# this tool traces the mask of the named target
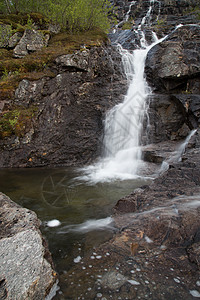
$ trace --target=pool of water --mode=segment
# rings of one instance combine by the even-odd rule
[[[61,274],[70,270],[79,258],[84,256],[90,251],[112,237],[113,233],[116,231],[111,219],[112,209],[117,200],[133,191],[136,188],[148,182],[140,179],[122,181],[118,181],[107,183],[100,183],[93,185],[76,178],[81,176],[81,171],[76,169],[69,168],[61,169],[44,169],[36,168],[34,169],[4,169],[0,170],[0,191],[7,195],[14,201],[22,206],[35,211],[42,222],[41,230],[48,241],[50,250],[51,251],[57,272]],[[55,227],[50,227],[52,219],[58,221]],[[63,282],[60,282],[61,287]]]

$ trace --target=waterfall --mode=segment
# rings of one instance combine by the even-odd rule
[[[128,10],[123,20],[116,25],[114,31],[115,32],[117,28],[118,28],[125,23],[128,22],[130,13],[131,13],[131,9],[134,4],[137,2],[135,1],[131,1],[131,4],[130,2]]]
[[[148,51],[155,45],[165,38],[158,40],[154,33],[154,43],[148,47],[144,34],[141,35],[142,32],[141,27],[138,32],[140,39],[141,48],[130,52],[122,48],[119,44],[118,48],[121,54],[125,73],[129,83],[129,87],[123,103],[117,105],[107,113],[105,121],[104,134],[104,148],[103,155],[100,159],[99,162],[83,169],[85,174],[82,178],[83,179],[93,183],[117,180],[123,180],[137,178],[139,177],[138,172],[140,166],[142,162],[141,158],[140,139],[143,126],[143,120],[148,108],[146,102],[151,90],[145,79],[144,73],[145,61]],[[154,1],[150,0],[150,7],[146,15],[146,19],[143,18],[142,23],[145,23],[145,20],[150,17],[150,15]]]

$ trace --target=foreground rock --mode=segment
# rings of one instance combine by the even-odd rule
[[[13,202],[7,197],[4,194],[0,193],[0,205],[1,209],[0,214],[0,299],[21,300],[25,299],[44,300],[51,290],[55,289],[56,279],[56,274],[53,269],[51,257],[46,244],[39,230],[40,223],[35,213],[27,209],[21,207]]]
[[[66,275],[62,275],[66,283],[62,288],[70,298],[84,297],[88,299],[101,298],[126,299],[175,299],[179,300],[184,299],[191,300],[200,297],[200,267],[199,263],[200,249],[200,228],[199,224],[200,212],[200,132],[198,131],[192,138],[184,155],[181,162],[171,163],[168,171],[158,178],[149,186],[144,186],[138,189],[128,196],[118,201],[113,219],[117,232],[112,239],[99,248],[93,250],[89,256],[84,258],[81,265],[74,268]],[[75,289],[73,287],[73,282],[81,282]]]

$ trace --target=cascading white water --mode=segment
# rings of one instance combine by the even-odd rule
[[[197,130],[193,128],[184,141],[178,148],[176,151],[174,151],[168,160],[164,160],[161,165],[160,170],[158,172],[157,176],[163,173],[168,170],[170,162],[171,163],[176,163],[181,161],[182,159],[182,155],[183,155],[188,144],[193,135],[195,134]]]
[[[128,10],[123,20],[116,25],[114,31],[115,32],[117,28],[118,28],[126,22],[128,22],[130,13],[131,13],[131,10],[132,6],[137,2],[135,1],[131,1],[130,5],[129,6]]]
[[[121,180],[137,178],[138,176],[138,171],[141,161],[140,137],[143,126],[143,121],[147,108],[146,100],[151,91],[145,79],[144,73],[145,61],[148,51],[156,44],[165,39],[157,40],[155,33],[153,36],[155,42],[148,47],[143,35],[141,35],[141,30],[140,28],[141,44],[141,49],[137,49],[132,52],[127,51],[120,46],[118,46],[121,54],[125,73],[130,84],[123,103],[117,105],[112,109],[108,113],[105,120],[104,147],[104,154],[98,163],[95,164],[84,169],[85,175],[81,179],[89,181],[93,183],[109,181],[119,179]],[[149,9],[146,18],[149,18],[154,1],[151,0]],[[143,23],[145,22],[143,17]]]

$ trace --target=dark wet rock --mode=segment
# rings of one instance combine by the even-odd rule
[[[145,122],[143,132],[143,144],[157,143],[168,140],[181,140],[185,138],[189,133],[192,128],[196,128],[197,125],[196,118],[193,112],[189,111],[187,105],[184,105],[183,101],[181,101],[182,97],[187,100],[188,98],[183,95],[171,95],[159,94],[155,94],[150,96],[149,101],[148,118]]]
[[[183,0],[172,1],[166,0],[152,1],[151,17],[148,21],[147,26],[150,22],[158,26],[163,27],[162,30],[165,31],[167,26],[175,26],[182,23],[187,24],[198,23],[198,14],[197,7],[200,1],[196,1],[190,0],[189,1]],[[137,26],[141,21],[142,19],[147,12],[149,8],[150,1],[135,0],[132,6],[129,14],[130,18],[134,20]],[[113,2],[117,7],[118,17],[119,21],[123,21],[125,16],[129,10],[130,6],[133,1],[129,0],[120,1],[114,0]]]
[[[0,140],[0,147],[1,151],[0,162],[0,167],[9,167],[50,166],[79,165],[94,160],[99,154],[101,150],[103,127],[103,121],[106,112],[117,103],[122,101],[127,88],[127,82],[123,72],[121,57],[117,50],[112,47],[95,47],[87,51],[82,51],[69,56],[62,56],[57,59],[52,67],[55,77],[53,78],[46,77],[37,81],[30,81],[25,79],[21,82],[16,90],[15,97],[13,104],[28,109],[35,106],[35,114],[30,125],[27,129],[24,136],[20,137],[14,135],[10,137]]]
[[[135,49],[140,43],[140,37],[136,33],[144,17],[146,16],[145,21],[142,25],[141,28],[145,34],[146,41],[149,43],[153,40],[149,30],[149,28],[155,32],[159,38],[166,36],[168,34],[170,34],[173,29],[180,24],[186,25],[187,24],[199,24],[199,10],[197,9],[199,2],[179,0],[177,1],[144,1],[138,0],[134,1],[117,1],[117,0],[113,2],[117,5],[117,15],[120,22],[118,28],[119,28],[118,32],[120,36],[120,41],[122,41],[122,37],[124,37],[123,43],[123,47],[130,49]],[[127,14],[129,10],[129,18],[128,23],[131,30],[120,30],[124,27],[122,26],[127,23]],[[111,40],[117,41],[116,34],[111,34]],[[151,3],[151,14],[147,16],[147,13],[149,9]]]
[[[199,229],[200,203],[200,163],[199,159],[200,149],[200,135],[199,130],[192,138],[181,161],[171,164],[168,171],[153,181],[151,185],[141,187],[123,199],[119,200],[115,208],[114,220],[117,232],[110,241],[95,249],[95,255],[84,257],[81,264],[74,267],[66,274],[62,275],[62,281],[67,283],[62,286],[66,296],[78,297],[82,296],[91,299],[100,297],[108,299],[111,294],[114,299],[120,298],[125,299],[161,299],[165,300],[172,299],[193,299],[192,290],[199,294],[199,278],[200,274],[199,263],[200,239]],[[76,286],[76,291],[73,287],[74,282],[80,282],[80,286]],[[167,153],[167,144],[165,148]]]
[[[174,31],[162,42],[153,47],[148,53],[147,57],[145,70],[148,81],[155,93],[149,100],[149,119],[146,123],[143,138],[144,143],[149,143],[158,142],[166,140],[180,140],[187,136],[190,129],[199,127],[199,94],[200,54],[199,50],[200,32],[200,26],[191,25],[181,27]]]
[[[172,97],[176,102],[177,100],[181,103],[182,103],[187,113],[188,121],[188,125],[189,123],[191,128],[196,128],[199,126],[200,122],[200,95],[198,94],[193,94],[187,93],[189,94],[183,94],[173,95]]]
[[[1,206],[0,217],[0,293],[0,299],[39,299],[43,300],[49,293],[51,289],[56,283],[56,274],[53,268],[51,257],[45,241],[43,239],[39,230],[40,222],[35,213],[27,209],[21,207],[13,202],[7,197],[4,194],[0,193],[0,202]]]
[[[112,43],[116,45],[118,44],[122,45],[122,46],[124,49],[133,50],[140,48],[141,48],[141,41],[145,42],[144,41],[144,38],[146,41],[148,45],[149,43],[149,45],[154,42],[154,37],[151,30],[147,28],[142,31],[140,30],[136,30],[134,27],[133,29],[121,30],[116,30],[116,32],[115,33],[111,33],[110,32],[109,37]],[[143,35],[144,33],[144,37]]]
[[[145,161],[153,163],[160,164],[164,161],[168,160],[178,149],[178,143],[175,141],[166,141],[162,142],[154,144],[149,144],[143,147],[142,148],[144,162]],[[181,141],[180,144],[181,146]]]
[[[146,61],[145,73],[146,73],[148,81],[149,81],[156,91],[168,91],[187,88],[188,79],[194,78],[199,76],[200,72],[200,54],[199,50],[200,40],[200,26],[192,25],[191,26],[187,25],[179,28],[171,34],[162,42],[153,47],[148,53]]]
[[[14,48],[13,53],[14,57],[18,58],[23,57],[27,55],[29,51],[35,51],[40,49],[45,46],[47,46],[48,41],[50,37],[48,34],[44,35],[40,32],[34,29],[26,29],[22,37],[16,47]]]

